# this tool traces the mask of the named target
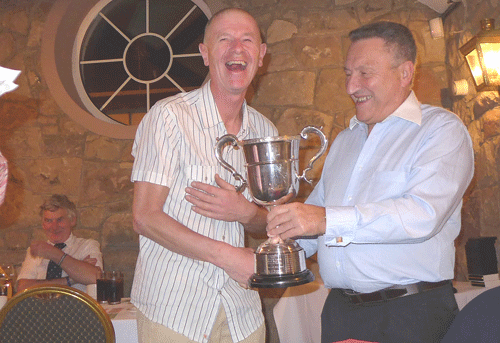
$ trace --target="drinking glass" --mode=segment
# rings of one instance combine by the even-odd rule
[[[109,272],[101,271],[100,271],[97,276],[96,283],[96,297],[98,302],[101,303],[106,303],[108,298],[107,296],[108,282],[108,276]]]
[[[109,304],[117,304],[121,303],[121,298],[123,297],[124,279],[123,273],[119,271],[112,271],[108,274],[106,294],[107,298]]]

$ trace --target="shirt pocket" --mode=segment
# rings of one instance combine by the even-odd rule
[[[218,174],[224,180],[235,187],[239,186],[243,183],[235,179],[231,172],[227,171],[225,168],[220,165],[215,166],[207,165],[189,165],[185,167],[185,174],[187,178],[186,186],[191,186],[191,182],[196,181],[201,182],[212,185],[212,186],[219,187],[215,181],[215,174]],[[241,193],[249,200],[251,199],[248,191],[248,187]],[[247,175],[241,175],[245,178]]]
[[[205,165],[187,165],[185,169],[185,174],[187,177],[188,186],[194,181],[202,182],[208,184],[216,186],[215,179],[215,174],[219,172],[219,168],[217,166]]]

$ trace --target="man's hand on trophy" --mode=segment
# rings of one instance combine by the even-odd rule
[[[220,263],[216,263],[217,266],[221,268],[234,280],[242,287],[246,289],[250,288],[249,283],[249,278],[253,275],[255,262],[254,255],[254,250],[251,248],[227,246],[229,247],[220,254]]]
[[[279,236],[284,240],[288,238],[293,238],[305,236],[312,236],[324,234],[326,229],[326,211],[324,207],[321,207],[294,202],[294,203],[287,204],[273,207],[267,216],[267,225],[266,229],[269,237]]]
[[[246,215],[249,216],[251,211],[255,211],[252,204],[240,193],[236,191],[235,187],[224,180],[216,173],[215,180],[219,187],[200,182],[193,181],[185,190],[187,194],[184,198],[195,206],[191,207],[193,211],[207,217],[225,221],[241,221],[241,218]]]

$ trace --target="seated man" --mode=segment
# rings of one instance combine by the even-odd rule
[[[27,251],[26,257],[18,277],[17,291],[19,292],[33,285],[55,284],[66,285],[85,291],[86,285],[96,283],[96,275],[102,268],[102,256],[99,243],[92,239],[78,238],[71,233],[77,221],[76,206],[64,195],[53,195],[41,206],[40,214],[42,218],[42,226],[49,241],[33,241]]]

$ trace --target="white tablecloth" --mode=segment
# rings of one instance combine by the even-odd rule
[[[292,343],[317,343],[321,342],[321,312],[329,290],[325,288],[321,281],[315,281],[308,284],[288,288],[283,295],[274,308],[273,312],[278,333],[281,342]],[[454,282],[454,286],[458,291],[455,295],[460,311],[468,302],[489,288],[472,286],[469,282]]]
[[[116,305],[102,304],[102,306],[106,311],[110,317],[114,328],[116,339],[116,343],[138,343],[138,339],[136,315],[137,310],[134,305],[130,303],[130,299],[126,298],[122,299],[122,303]]]
[[[288,288],[273,309],[273,313],[280,340],[280,342],[295,343],[321,342],[321,311],[329,290],[325,288],[322,282],[317,280],[307,284]]]

